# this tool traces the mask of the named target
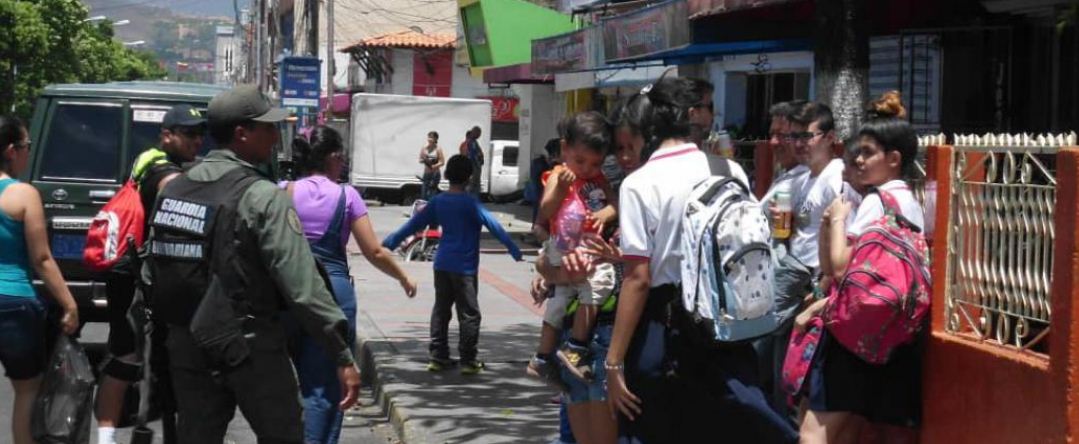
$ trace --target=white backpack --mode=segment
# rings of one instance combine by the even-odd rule
[[[682,307],[688,316],[686,328],[705,341],[719,344],[744,341],[768,334],[777,329],[779,320],[776,316],[773,285],[775,262],[771,245],[771,228],[763,207],[742,181],[729,177],[716,175],[698,184],[687,199],[682,222]]]

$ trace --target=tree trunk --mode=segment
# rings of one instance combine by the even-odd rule
[[[869,56],[869,18],[867,12],[867,0],[816,0],[816,33],[814,53],[815,73],[815,84],[817,100],[830,106],[835,116],[837,134],[843,141],[856,133],[862,119],[868,98]]]

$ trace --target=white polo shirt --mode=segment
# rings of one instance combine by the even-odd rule
[[[656,150],[644,165],[623,180],[620,191],[619,222],[623,255],[628,260],[648,261],[650,265],[651,287],[656,287],[681,281],[681,225],[685,202],[694,186],[711,176],[707,157],[695,144],[689,143]],[[731,175],[746,182],[744,171],[736,164],[731,162]]]

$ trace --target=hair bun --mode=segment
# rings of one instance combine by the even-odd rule
[[[907,114],[906,110],[902,103],[900,93],[894,90],[885,93],[878,99],[871,102],[869,106],[869,113],[872,117],[881,118],[895,118],[902,119],[906,118]]]

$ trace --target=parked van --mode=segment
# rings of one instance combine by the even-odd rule
[[[135,157],[144,150],[159,143],[160,125],[165,112],[174,105],[184,103],[204,111],[214,95],[225,89],[218,86],[164,82],[119,82],[104,84],[69,84],[46,86],[36,103],[30,129],[32,143],[30,167],[21,179],[37,188],[42,196],[51,250],[80,308],[80,320],[97,322],[105,321],[106,296],[103,279],[82,266],[82,257],[87,231],[93,218],[126,181]],[[205,136],[203,154],[213,147],[212,139]],[[35,280],[37,292],[46,292],[41,280]]]

